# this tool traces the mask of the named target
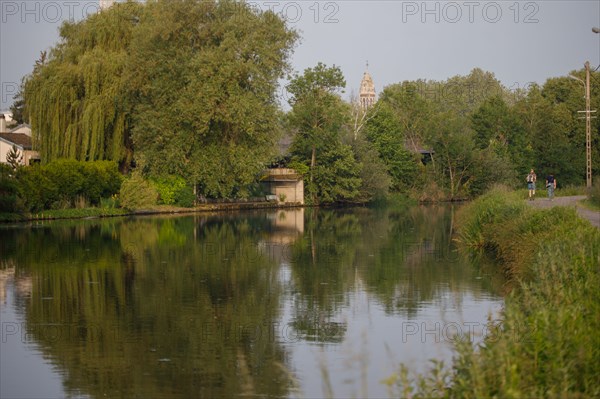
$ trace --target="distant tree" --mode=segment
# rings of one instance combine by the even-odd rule
[[[23,87],[22,85],[19,91],[13,98],[14,101],[10,108],[12,115],[13,122],[17,125],[20,125],[27,122],[27,114],[25,105],[25,101],[23,97]]]
[[[294,159],[308,167],[307,176],[307,187],[308,200],[314,204],[355,199],[359,192],[361,164],[357,162],[350,146],[341,143],[342,133],[349,124],[351,112],[348,104],[344,103],[338,94],[345,86],[345,80],[339,67],[329,67],[319,62],[314,68],[307,68],[302,75],[295,74],[287,87],[288,91],[291,95],[289,102],[292,108],[288,115],[290,127],[296,132],[291,149]]]
[[[387,169],[391,179],[391,186],[392,190],[402,192],[406,191],[414,185],[418,171],[419,158],[407,149],[407,139],[405,133],[405,126],[401,123],[401,118],[389,104],[384,99],[380,99],[379,111],[373,118],[368,121],[365,128],[365,134],[367,138],[373,145]]]
[[[443,186],[447,188],[450,199],[459,198],[468,195],[468,187],[474,181],[473,171],[479,152],[476,147],[473,132],[469,127],[467,119],[450,113],[442,113],[437,115],[428,134],[427,142],[432,146],[435,151],[434,157],[438,175],[442,180]]]
[[[15,170],[23,164],[23,154],[19,151],[15,145],[11,146],[13,147],[9,151],[6,156],[6,160],[9,165]]]
[[[515,171],[519,171],[522,173],[530,168],[533,155],[533,150],[531,144],[524,127],[516,112],[511,109],[502,98],[498,95],[485,99],[481,106],[470,115],[471,125],[475,133],[475,141],[477,146],[481,149],[491,148],[499,156],[509,161]]]

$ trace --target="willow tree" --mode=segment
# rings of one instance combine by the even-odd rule
[[[136,150],[136,162],[147,175],[175,174],[184,177],[191,183],[197,183],[204,194],[211,197],[243,197],[248,195],[248,186],[253,182],[273,153],[277,139],[278,121],[278,106],[276,95],[279,80],[288,69],[288,59],[297,35],[286,27],[284,21],[273,13],[255,10],[243,2],[194,0],[160,0],[147,4],[133,38],[128,66],[128,81],[132,88],[129,101],[134,104],[133,140]]]
[[[51,51],[48,57],[44,55],[36,64],[32,73],[24,82],[24,98],[30,117],[35,144],[41,154],[42,161],[47,162],[59,158],[71,158],[81,160],[116,160],[126,168],[132,158],[132,148],[129,136],[131,113],[131,107],[123,100],[127,82],[123,80],[124,68],[127,64],[128,51],[137,16],[144,6],[136,3],[123,3],[79,22],[65,22],[60,29],[60,41]]]

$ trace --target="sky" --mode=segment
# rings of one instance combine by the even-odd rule
[[[508,88],[525,88],[532,82],[543,84],[548,78],[568,75],[571,71],[583,68],[585,61],[590,61],[592,68],[600,66],[600,35],[592,32],[592,27],[600,27],[600,0],[571,1],[559,0],[529,1],[398,1],[394,0],[298,1],[247,1],[262,10],[270,9],[284,17],[289,25],[300,33],[301,38],[291,59],[292,68],[299,72],[320,62],[341,67],[347,82],[345,98],[357,93],[367,64],[378,92],[388,85],[408,80],[424,79],[442,81],[457,75],[466,75],[475,67],[491,72]],[[0,110],[6,110],[12,103],[23,76],[29,74],[41,51],[50,49],[58,40],[58,29],[64,20],[79,20],[98,10],[98,0],[0,0]],[[285,100],[285,90],[281,89],[281,97]]]

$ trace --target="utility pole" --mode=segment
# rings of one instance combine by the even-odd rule
[[[590,64],[588,60],[585,64],[586,76],[586,142],[586,186],[589,190],[592,186],[592,173],[591,150],[591,109],[590,111],[591,103],[590,74]]]
[[[591,110],[591,99],[590,76],[590,64],[587,60],[585,64],[586,77],[585,82],[577,77],[572,75],[568,76],[579,81],[584,84],[586,106],[585,111],[577,111],[580,113],[585,113],[586,131],[586,186],[589,190],[592,186],[592,172],[591,149],[591,120],[592,118],[591,113],[596,112],[596,110]]]

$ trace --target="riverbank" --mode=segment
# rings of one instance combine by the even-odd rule
[[[434,369],[429,375],[417,377],[417,384],[408,384],[401,371],[393,383],[404,396],[480,398],[499,397],[567,397],[588,398],[600,396],[600,386],[596,383],[600,371],[600,292],[598,288],[600,284],[600,231],[578,216],[573,207],[556,207],[548,209],[538,209],[527,205],[518,194],[496,189],[461,209],[457,219],[459,240],[463,248],[485,251],[496,256],[515,288],[507,295],[502,320],[491,323],[482,345],[475,348],[467,339],[456,343],[457,352],[451,369]],[[419,388],[416,394],[411,391],[415,385]]]
[[[8,213],[0,214],[0,223],[10,223],[43,220],[68,219],[102,218],[109,217],[149,215],[168,214],[185,214],[209,212],[245,210],[256,209],[284,209],[303,206],[295,203],[284,203],[261,201],[263,202],[239,202],[223,203],[201,204],[191,208],[186,208],[167,205],[159,205],[147,208],[131,210],[120,208],[76,208],[49,210],[44,211],[34,214],[24,214]]]

